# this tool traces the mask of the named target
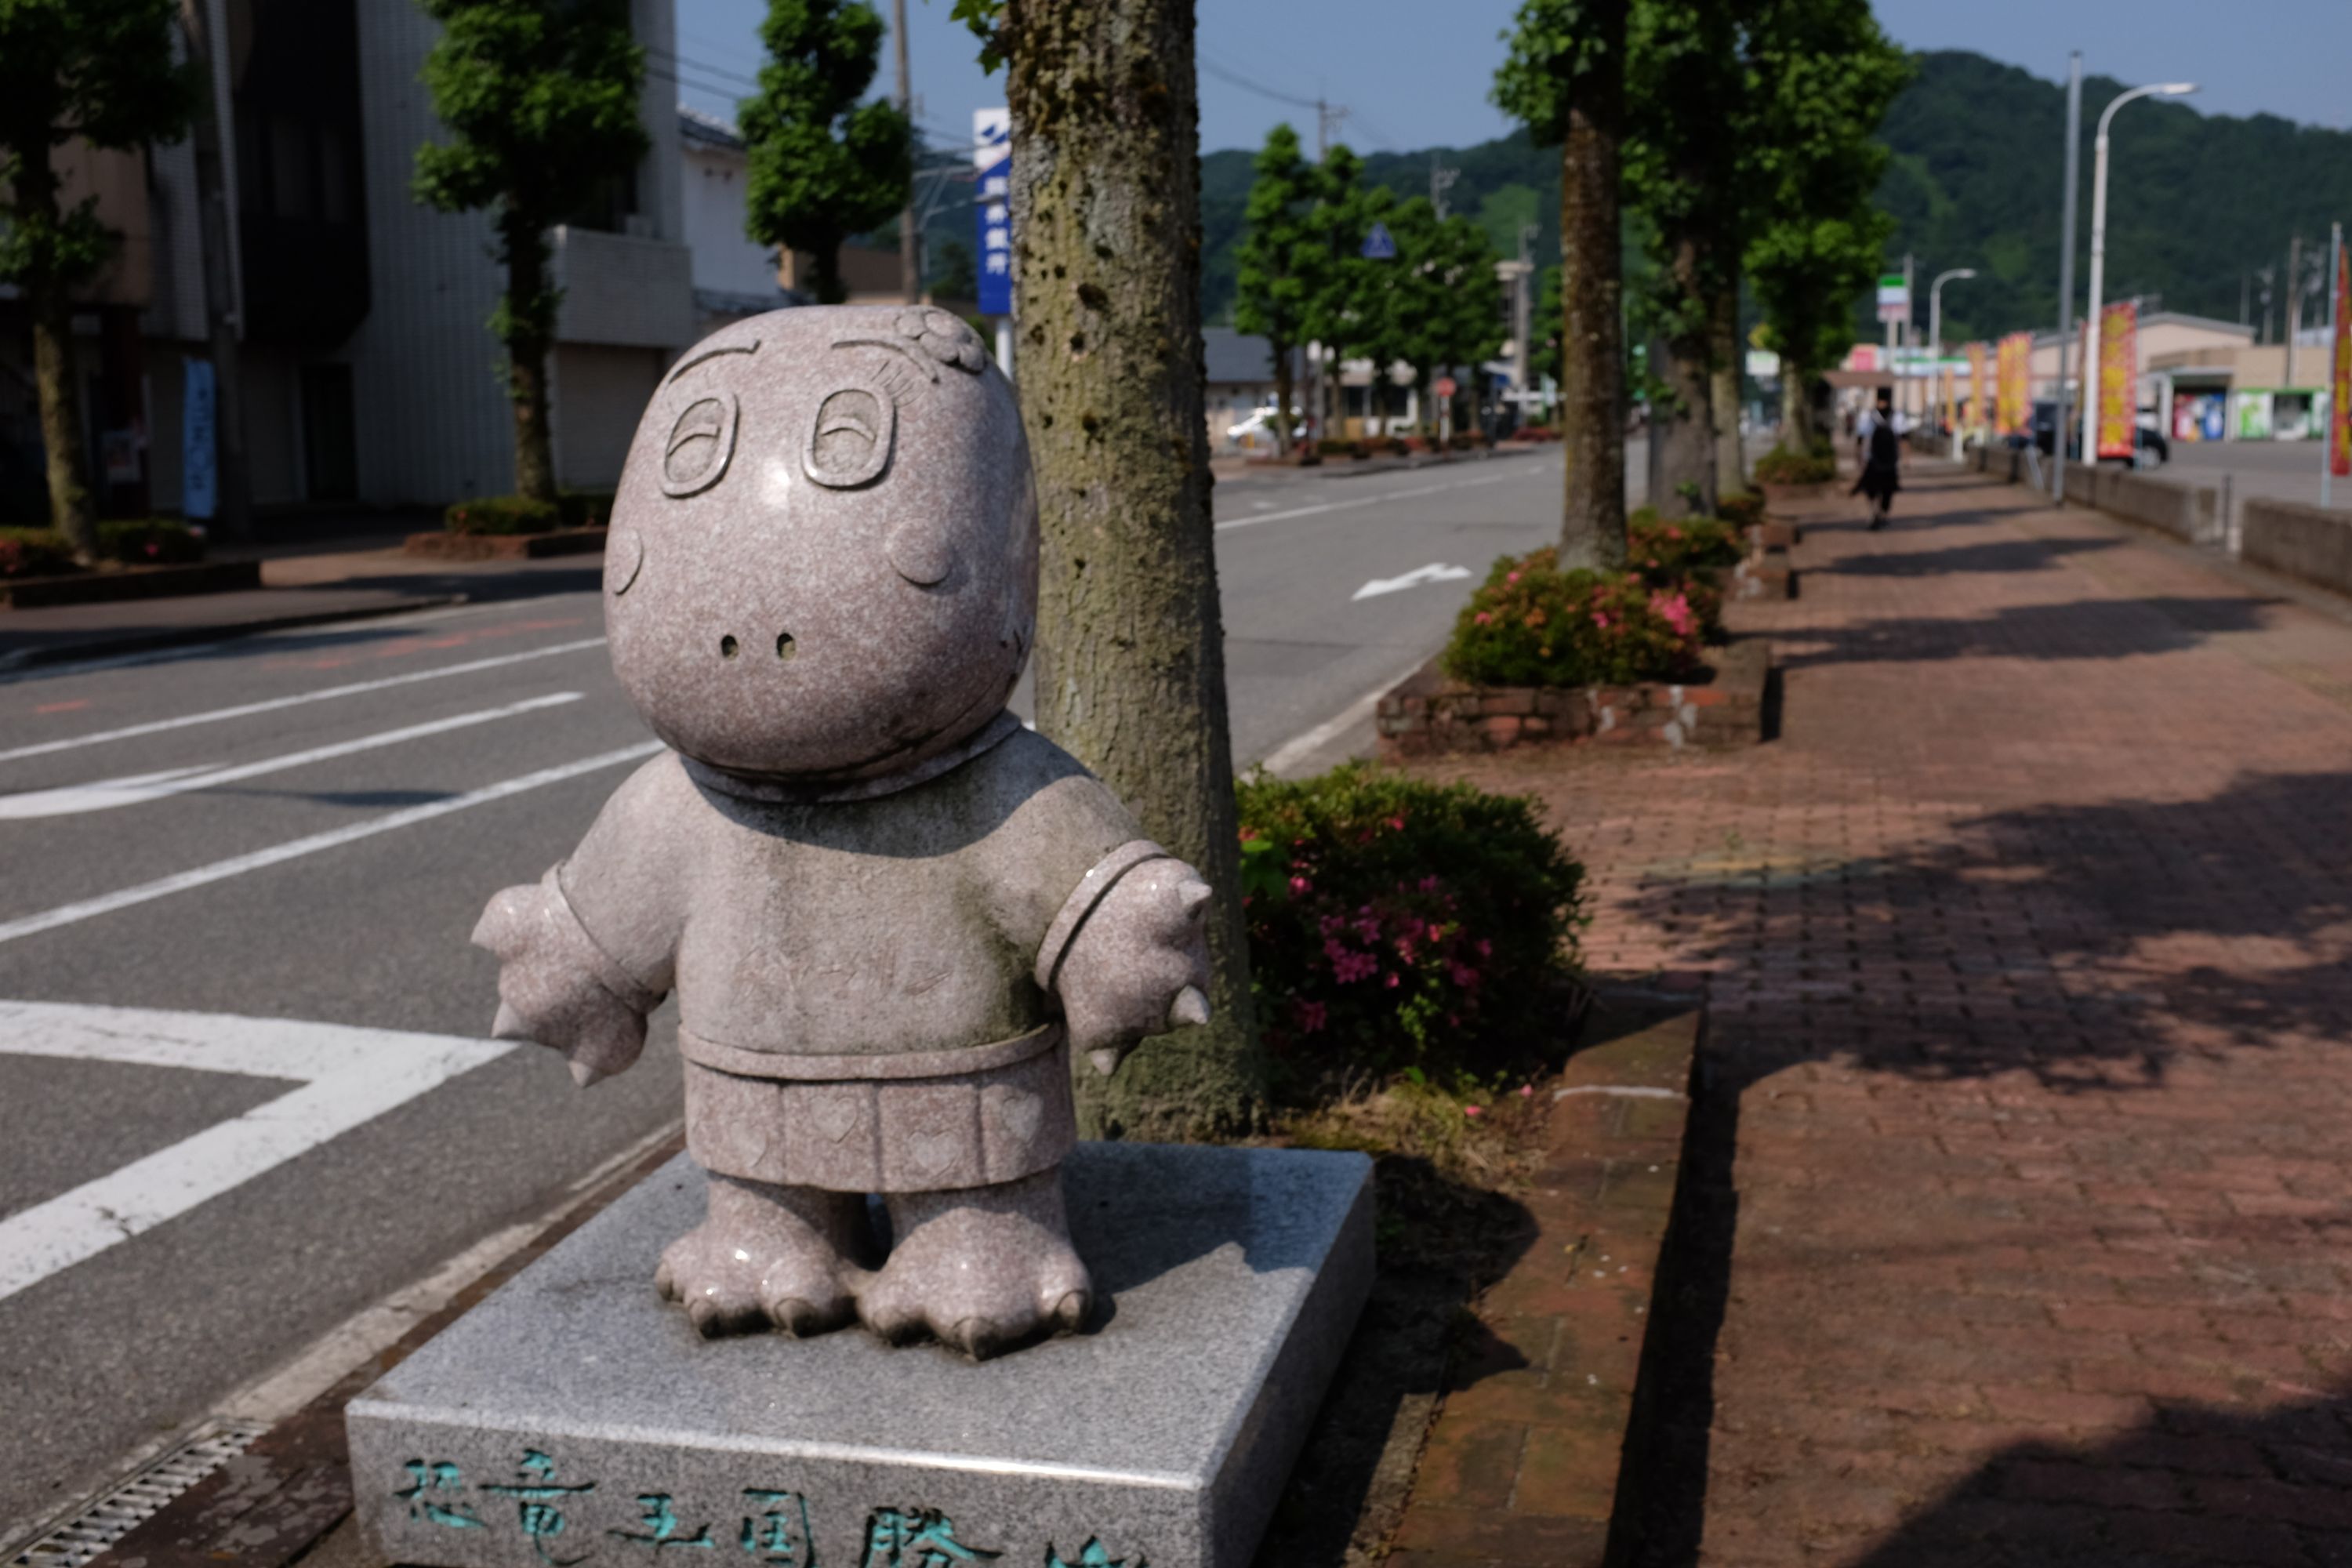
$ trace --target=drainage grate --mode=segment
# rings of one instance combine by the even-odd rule
[[[80,1568],[228,1460],[244,1452],[268,1427],[265,1422],[218,1419],[206,1424],[70,1520],[47,1531],[12,1560],[11,1568]]]

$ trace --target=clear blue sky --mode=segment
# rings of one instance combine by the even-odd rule
[[[1486,99],[1517,0],[1456,0],[1433,7],[1424,0],[1199,0],[1202,149],[1255,146],[1275,121],[1288,119],[1312,144],[1315,110],[1276,99],[1328,100],[1350,110],[1339,134],[1361,150],[1405,151],[1481,142],[1510,128]],[[1969,48],[2060,80],[2069,48],[2082,49],[2086,71],[2127,80],[2198,79],[2204,89],[2190,104],[2218,114],[2275,113],[2298,121],[2352,130],[2352,0],[1877,0],[1876,11],[1892,37],[1910,48]],[[950,19],[950,0],[906,0],[916,90],[935,145],[961,142],[975,108],[1003,103],[1002,80],[980,73],[971,36]],[[757,28],[765,0],[677,0],[681,100],[730,118],[759,60]],[[887,44],[877,88],[889,90],[892,67]]]

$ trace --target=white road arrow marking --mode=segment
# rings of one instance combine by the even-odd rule
[[[81,814],[134,805],[463,728],[581,700],[580,692],[559,692],[486,710],[479,710],[246,763],[208,768],[194,766],[98,781],[86,784],[0,795],[0,820],[17,820]]]
[[[1461,566],[1433,563],[1395,578],[1370,580],[1352,595],[1352,601],[1359,601],[1371,597],[1402,591],[1427,584],[1470,578],[1473,574],[1470,569]]]

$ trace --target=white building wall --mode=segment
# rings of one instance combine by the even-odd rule
[[[411,0],[361,0],[358,7],[364,187],[370,246],[371,310],[347,350],[352,364],[361,500],[378,505],[430,504],[513,489],[511,415],[499,370],[501,353],[486,325],[501,292],[491,222],[486,212],[444,215],[415,201],[410,194],[415,148],[445,135],[419,73],[438,29]]]
[[[685,237],[693,254],[693,285],[698,290],[782,300],[774,251],[746,237],[748,161],[741,152],[687,143],[682,152]]]

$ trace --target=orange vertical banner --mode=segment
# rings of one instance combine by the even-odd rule
[[[2000,434],[2027,434],[2030,418],[2030,382],[2032,333],[2021,331],[2000,339],[1997,353],[1997,421]]]
[[[2137,410],[2137,302],[2124,301],[2104,308],[2100,324],[2100,363],[2097,368],[2096,457],[2131,458],[2135,453]]]
[[[2352,306],[2352,255],[2339,247],[2336,288],[2336,300],[2329,422],[2330,471],[2336,477],[2352,476],[2352,317],[2347,317],[2347,306]]]

